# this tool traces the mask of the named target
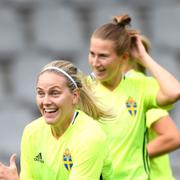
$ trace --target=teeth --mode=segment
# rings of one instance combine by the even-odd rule
[[[57,110],[55,109],[45,109],[45,112],[55,112]]]

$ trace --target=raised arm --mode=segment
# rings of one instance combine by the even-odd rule
[[[180,82],[170,73],[156,62],[146,51],[141,41],[140,36],[141,35],[136,35],[134,38],[134,42],[132,46],[132,55],[138,62],[139,63],[145,67],[156,79],[157,80],[160,87],[159,91],[157,95],[157,101],[158,105],[166,105],[174,103],[180,99]]]

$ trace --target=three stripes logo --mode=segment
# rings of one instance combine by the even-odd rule
[[[137,104],[135,100],[131,97],[129,97],[126,103],[126,106],[130,114],[130,115],[134,117],[136,115],[137,111]]]
[[[63,160],[65,168],[70,172],[71,169],[73,165],[73,163],[71,155],[69,149],[66,149],[63,155]]]
[[[44,163],[44,161],[42,157],[42,153],[39,153],[34,159],[34,161],[38,161],[39,162]]]

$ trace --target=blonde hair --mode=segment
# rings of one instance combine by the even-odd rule
[[[134,38],[137,34],[141,34],[140,33],[138,30],[132,29],[130,28],[131,18],[128,14],[124,14],[122,15],[118,15],[113,17],[112,22],[105,24],[101,26],[94,31],[92,35],[92,38],[99,38],[103,40],[109,40],[113,42],[114,44],[115,50],[117,54],[117,55],[121,55],[125,52],[129,52],[129,54],[131,50],[131,46],[132,46],[134,42]],[[149,52],[150,45],[150,41],[146,37],[141,35],[141,39],[144,46],[147,52]]]
[[[80,97],[79,101],[77,105],[77,109],[79,109],[83,111],[90,116],[97,120],[102,117],[104,118],[111,117],[111,116],[107,110],[107,112],[100,108],[98,104],[96,103],[97,101],[95,97],[92,93],[92,92],[88,87],[87,81],[86,80],[86,76],[76,67],[69,61],[63,60],[54,60],[43,67],[43,68],[39,75],[40,75],[45,72],[48,71],[54,72],[65,77],[67,80],[67,85],[71,92],[77,88],[79,89],[80,93]],[[63,73],[54,68],[54,69],[50,67],[55,67],[60,69],[66,72],[73,80],[73,81],[67,76]],[[77,86],[75,86],[74,82],[75,82]]]
[[[132,38],[128,31],[128,26],[130,26],[131,18],[130,19],[129,15],[126,14],[124,15],[114,16],[113,18],[113,22],[108,23],[101,26],[94,31],[92,35],[92,38],[99,38],[103,40],[109,40],[113,42],[114,44],[114,48],[117,55],[119,56],[123,54],[125,53],[123,52],[129,52],[130,50]]]

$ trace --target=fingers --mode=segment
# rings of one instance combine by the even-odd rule
[[[0,169],[6,167],[1,161],[0,163]]]
[[[16,154],[12,154],[10,158],[10,164],[9,166],[5,166],[4,164],[0,162],[0,180],[19,180],[18,172],[16,166]]]
[[[10,160],[10,167],[16,167],[16,154],[15,153],[11,155]]]

